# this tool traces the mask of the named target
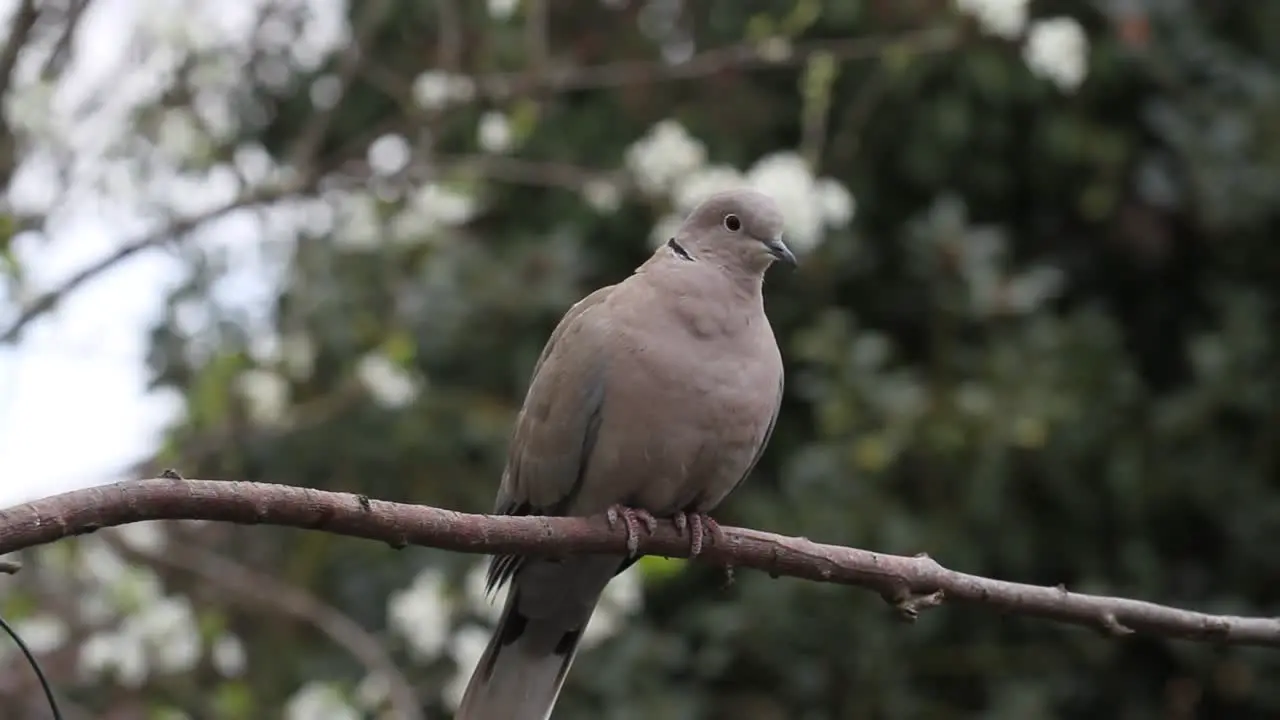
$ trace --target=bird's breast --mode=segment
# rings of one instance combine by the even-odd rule
[[[592,462],[592,473],[608,473],[629,503],[663,515],[697,505],[703,497],[720,497],[745,474],[772,416],[781,368],[771,334],[769,345],[761,349],[743,348],[740,343],[710,342],[638,342],[628,347],[629,356],[612,366],[626,371],[610,373],[600,436],[611,441],[598,447]]]

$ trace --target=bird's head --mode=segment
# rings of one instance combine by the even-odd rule
[[[671,251],[692,261],[714,262],[734,271],[761,274],[775,261],[795,266],[796,258],[783,241],[784,218],[778,205],[771,197],[755,190],[739,189],[714,194],[695,207],[668,244]]]

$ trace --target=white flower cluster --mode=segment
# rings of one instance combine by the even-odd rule
[[[449,654],[457,670],[443,688],[443,700],[455,709],[459,704],[467,682],[486,646],[506,600],[506,587],[490,598],[484,593],[487,562],[476,563],[467,576],[461,606],[450,594],[447,582],[440,571],[428,568],[419,573],[408,587],[392,595],[388,607],[389,623],[393,631],[404,639],[417,658],[428,661]],[[582,649],[594,646],[616,633],[627,617],[640,610],[642,603],[641,575],[634,565],[608,585],[582,637]],[[455,627],[453,622],[456,616],[472,617]]]
[[[268,369],[254,368],[240,373],[235,379],[235,389],[246,408],[252,421],[263,426],[271,426],[283,423],[287,418],[290,395],[289,381],[280,373]]]
[[[780,151],[762,157],[744,173],[728,165],[708,164],[706,147],[675,120],[662,120],[626,151],[626,164],[640,190],[652,196],[666,197],[672,203],[672,213],[660,220],[652,235],[654,244],[664,242],[681,219],[698,203],[713,193],[737,187],[753,187],[773,197],[785,208],[788,243],[797,254],[809,251],[821,242],[827,229],[847,227],[857,210],[853,197],[845,187],[834,179],[815,177],[807,162],[794,151]]]
[[[319,682],[310,682],[293,694],[286,704],[284,715],[285,720],[361,720],[365,716],[349,703],[341,690],[330,684]]]
[[[496,111],[485,112],[478,124],[478,143],[483,151],[493,153],[502,153],[511,149],[514,139],[511,123],[506,114]]]
[[[445,184],[430,181],[410,191],[395,214],[385,219],[380,215],[379,198],[364,190],[326,192],[322,198],[299,204],[293,214],[305,234],[316,237],[332,234],[334,245],[340,249],[359,252],[376,250],[392,243],[404,246],[417,245],[440,237],[442,232],[463,225],[474,217],[478,209],[475,197]]]
[[[959,274],[968,291],[968,312],[980,317],[1004,314],[1024,315],[1033,312],[1060,293],[1065,280],[1060,269],[1047,265],[1039,265],[1011,273],[1006,267],[1008,249],[1006,236],[1002,229],[994,226],[971,226],[968,221],[967,210],[962,200],[954,196],[943,196],[934,201],[919,229],[923,232],[924,252],[932,257],[942,254],[956,259]]]
[[[474,81],[467,76],[455,75],[439,70],[428,70],[417,77],[412,84],[412,96],[418,106],[424,109],[433,111],[443,109],[450,105],[464,104],[475,98],[476,90]]]
[[[81,539],[72,563],[67,563],[68,553],[61,547],[46,554],[50,567],[62,567],[77,589],[79,621],[101,629],[90,635],[78,649],[78,671],[89,680],[108,675],[125,687],[140,687],[155,674],[183,674],[194,670],[206,648],[196,611],[186,596],[165,594],[158,577],[152,570],[127,563],[112,547],[95,536]],[[60,649],[70,636],[65,620],[42,614],[18,620],[15,625],[35,652],[42,653]],[[214,668],[225,677],[237,677],[245,670],[246,656],[241,639],[227,632],[214,640],[207,649]],[[166,538],[155,523],[139,523],[114,531],[122,541],[138,550],[153,552],[162,549]]]
[[[1010,40],[1017,40],[1026,35],[1022,51],[1024,61],[1032,72],[1051,81],[1064,91],[1072,91],[1079,87],[1087,75],[1089,48],[1088,38],[1079,23],[1070,17],[1056,17],[1032,22],[1028,29],[1028,0],[955,0],[959,9],[975,18],[985,32]]]
[[[391,409],[402,408],[413,402],[420,392],[420,384],[411,374],[381,353],[375,352],[366,355],[357,363],[356,374],[358,379],[379,406]]]

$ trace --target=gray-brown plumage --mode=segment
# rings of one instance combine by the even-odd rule
[[[782,241],[783,217],[775,202],[758,191],[738,190],[712,196],[694,209],[673,238],[624,281],[593,292],[570,309],[553,332],[538,361],[514,431],[495,512],[520,515],[608,515],[627,522],[630,548],[634,557],[639,523],[652,528],[653,517],[670,517],[689,530],[693,555],[700,549],[703,528],[717,529],[707,516],[753,469],[773,432],[783,389],[783,365],[762,300],[763,275],[773,261],[796,262]],[[493,558],[489,574],[490,589],[509,581],[512,585],[501,621],[469,683],[456,718],[460,720],[545,720],[549,717],[585,627],[605,585],[635,559],[620,555],[576,555],[555,559]]]

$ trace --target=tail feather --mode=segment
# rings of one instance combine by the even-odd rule
[[[582,555],[557,559],[530,559],[522,562],[512,578],[509,595],[500,621],[470,680],[455,718],[459,720],[548,720],[578,648],[584,630],[604,589],[623,563],[624,557],[605,555]]]
[[[564,623],[530,619],[519,611],[519,589],[513,587],[498,626],[471,677],[454,720],[545,720],[549,718],[574,658],[586,619],[570,630],[564,630]]]

